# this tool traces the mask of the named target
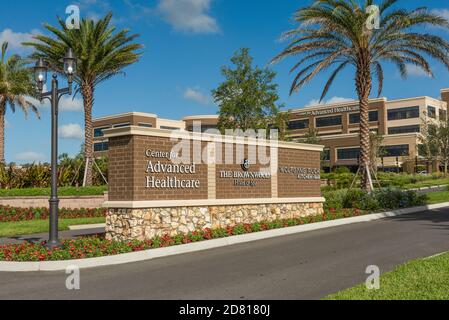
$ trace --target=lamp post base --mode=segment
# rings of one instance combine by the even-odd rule
[[[52,250],[56,248],[59,248],[61,246],[61,242],[60,244],[59,240],[49,240],[46,244],[47,249]]]

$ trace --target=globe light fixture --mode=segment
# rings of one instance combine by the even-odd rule
[[[35,79],[36,82],[38,87],[39,94],[42,94],[43,87],[47,80],[47,67],[45,64],[44,60],[41,58],[39,58],[35,65],[34,69]]]
[[[76,71],[77,64],[76,63],[76,58],[71,48],[70,47],[67,51],[65,56],[63,60],[64,64],[64,71],[67,77],[70,88],[71,90],[71,85],[73,81],[73,77]]]

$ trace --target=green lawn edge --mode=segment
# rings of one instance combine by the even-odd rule
[[[365,284],[361,284],[352,288],[344,290],[326,297],[325,300],[449,300],[449,272],[447,272],[449,265],[449,253],[445,253],[440,255],[428,258],[414,260],[397,267],[392,271],[381,276],[379,290],[368,290]]]
[[[29,221],[6,222],[0,223],[0,237],[9,237],[23,235],[28,235],[48,232],[49,228],[49,220],[31,220]],[[105,223],[105,217],[95,217],[93,218],[87,218],[65,219],[59,219],[59,231],[64,231],[69,230],[69,226],[78,225]]]

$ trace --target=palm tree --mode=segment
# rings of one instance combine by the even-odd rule
[[[371,22],[370,6],[374,5],[374,0],[363,0],[363,5],[356,0],[314,0],[312,5],[300,9],[294,14],[294,19],[299,25],[296,29],[286,32],[283,38],[290,39],[288,47],[271,61],[274,63],[291,56],[301,56],[290,72],[299,70],[292,84],[290,94],[299,90],[321,72],[331,69],[331,73],[322,93],[321,100],[325,97],[338,74],[348,66],[355,67],[355,83],[360,105],[361,157],[362,181],[361,185],[364,190],[371,191],[369,165],[370,148],[368,114],[369,99],[372,88],[373,76],[377,79],[379,97],[382,91],[384,77],[383,62],[390,62],[397,66],[403,78],[408,76],[408,65],[413,65],[425,71],[429,76],[433,76],[427,57],[435,58],[449,68],[449,43],[441,37],[431,34],[432,28],[420,33],[416,27],[433,26],[449,28],[448,20],[423,8],[413,10],[397,9],[392,8],[399,0],[384,0],[379,7],[380,27],[376,28]]]
[[[26,63],[19,55],[12,55],[6,59],[6,55],[8,47],[8,42],[3,42],[1,48],[0,73],[0,163],[5,164],[5,116],[8,104],[12,112],[15,112],[17,105],[27,116],[30,109],[39,117],[39,112],[35,105],[31,102],[29,98],[35,96],[35,86],[34,86],[32,70],[26,67]]]
[[[116,28],[110,25],[113,13],[109,13],[103,18],[97,21],[82,19],[79,29],[68,29],[64,21],[58,17],[59,29],[46,23],[45,28],[53,34],[54,38],[41,35],[34,36],[35,42],[23,43],[34,47],[35,51],[31,57],[35,58],[42,57],[49,63],[50,68],[59,74],[63,74],[63,63],[61,59],[64,55],[68,47],[72,48],[78,60],[77,72],[74,80],[78,86],[76,93],[80,92],[83,98],[85,121],[85,159],[89,160],[86,169],[87,185],[92,185],[92,166],[93,152],[93,137],[92,112],[94,101],[94,93],[96,86],[118,74],[122,74],[124,68],[138,61],[141,55],[138,51],[144,47],[132,41],[139,35],[128,35],[129,31],[127,29],[116,32]]]

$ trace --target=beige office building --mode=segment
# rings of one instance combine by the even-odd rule
[[[378,167],[395,170],[403,167],[405,163],[415,162],[419,157],[420,134],[426,121],[435,121],[446,117],[449,100],[449,89],[442,89],[440,100],[426,96],[394,100],[383,98],[370,100],[369,109],[370,129],[383,137],[383,145],[384,157],[378,160]],[[323,156],[323,168],[329,169],[341,166],[347,166],[354,170],[358,165],[358,158],[360,150],[359,127],[360,118],[358,101],[351,101],[342,103],[321,105],[295,109],[290,111],[289,133],[293,141],[300,141],[311,129],[316,132],[325,148]],[[96,156],[106,155],[108,148],[108,140],[103,138],[103,129],[114,128],[128,126],[136,126],[170,130],[190,131],[199,130],[193,126],[200,124],[203,131],[213,128],[217,128],[218,116],[212,115],[189,116],[181,120],[162,119],[153,114],[136,112],[132,112],[94,119],[94,150]]]

